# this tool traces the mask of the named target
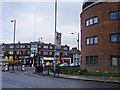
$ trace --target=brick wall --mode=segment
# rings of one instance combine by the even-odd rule
[[[110,20],[110,12],[116,11],[120,10],[120,2],[105,2],[93,6],[87,9],[81,13],[80,18],[81,16],[82,33],[81,37],[82,39],[82,53],[81,51],[82,59],[82,66],[83,68],[87,68],[90,71],[99,71],[106,72],[104,71],[111,72],[118,72],[118,68],[116,67],[112,67],[110,64],[110,55],[120,55],[120,43],[111,43],[110,40],[110,34],[115,33],[120,33],[120,20]],[[98,65],[96,66],[90,66],[86,65],[86,56],[98,56]],[[88,19],[95,16],[98,16],[98,24],[96,24],[86,27],[85,23],[86,19]],[[86,45],[86,39],[87,37],[91,37],[93,36],[98,36],[98,44],[92,45]],[[119,68],[120,70],[120,67]]]

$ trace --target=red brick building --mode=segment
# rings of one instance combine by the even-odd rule
[[[34,55],[43,58],[39,60],[43,60],[44,65],[45,64],[48,62],[49,62],[53,63],[54,61],[54,51],[55,45],[50,43],[37,42],[23,43],[17,42],[19,43],[12,44],[8,43],[10,44],[4,44],[6,43],[0,44],[1,49],[0,52],[4,55],[6,60],[7,60],[9,59],[6,59],[8,54],[10,54],[10,58],[9,62],[10,60],[12,63],[13,57],[13,49],[15,53],[14,56],[15,54],[15,62],[19,62],[16,60],[20,60],[18,61],[23,63],[24,61],[24,60],[28,62],[28,63],[32,63],[36,64],[38,59],[34,60]],[[56,63],[60,63],[59,62],[61,63],[66,62],[70,63],[70,59],[71,60],[69,57],[68,52],[69,54],[69,49],[70,47],[66,45],[61,45],[61,49],[57,50],[56,51]],[[63,58],[65,59],[61,61],[61,58]],[[17,57],[18,56],[20,57]]]
[[[108,72],[119,72],[120,70],[120,2],[88,2],[91,0],[87,0],[87,2],[84,2],[82,8],[83,11],[82,12],[80,16],[81,18],[81,25],[82,27],[81,32],[82,51],[81,49],[82,61],[82,68],[85,68],[90,71]]]

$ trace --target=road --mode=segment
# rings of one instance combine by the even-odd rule
[[[26,71],[17,71],[14,73],[6,72],[2,72],[2,88],[118,88],[118,85],[113,83],[97,82],[90,81],[74,80],[67,79],[57,78],[42,76],[36,75],[31,73],[33,73],[33,70],[28,70]]]

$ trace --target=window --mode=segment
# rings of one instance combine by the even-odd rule
[[[45,47],[43,48],[48,49],[48,46],[46,45],[43,46]]]
[[[9,54],[13,54],[13,51],[10,51]]]
[[[89,21],[91,26],[93,23],[93,19],[90,19]]]
[[[31,48],[37,48],[37,45],[31,45]]]
[[[58,52],[56,52],[56,55],[59,56],[61,54]]]
[[[27,45],[28,48],[30,48],[30,45]]]
[[[52,52],[49,52],[49,55],[52,55]]]
[[[20,51],[21,56],[22,55],[25,54],[25,51]]]
[[[120,11],[115,11],[117,12],[111,12],[110,15],[110,20],[113,20],[120,19]]]
[[[93,38],[90,38],[90,44],[93,44]]]
[[[98,37],[94,37],[94,43],[97,44],[98,42]]]
[[[19,51],[16,51],[17,56],[19,53]]]
[[[94,24],[98,23],[98,17],[95,17],[94,20],[93,24],[94,22]]]
[[[41,51],[39,51],[39,54],[41,54]]]
[[[17,45],[16,48],[19,48],[19,45]]]
[[[48,52],[44,52],[44,55],[48,55]]]
[[[51,46],[48,48],[53,49],[53,47]]]
[[[112,56],[110,57],[111,59],[111,66],[120,66],[120,56]]]
[[[91,25],[99,23],[98,22],[98,17],[95,17],[91,18],[87,20],[86,21],[86,26],[90,26]]]
[[[41,45],[39,45],[39,48],[41,48]]]
[[[20,45],[20,48],[25,48],[25,45]]]
[[[87,45],[96,44],[98,43],[98,37],[90,37],[86,39],[86,43]]]
[[[10,48],[14,48],[14,45],[10,45]]]
[[[86,65],[98,65],[98,56],[86,56]]]
[[[86,21],[86,26],[89,26],[89,20]]]
[[[27,51],[27,54],[30,54],[30,51]]]
[[[64,47],[64,50],[67,50],[67,47]]]
[[[2,48],[5,48],[5,46],[2,46]]]
[[[111,34],[110,37],[110,41],[113,42],[120,42],[120,33],[116,33],[118,34]]]
[[[63,52],[63,56],[67,56],[67,52]]]
[[[89,43],[89,38],[87,38],[87,45],[91,43]]]

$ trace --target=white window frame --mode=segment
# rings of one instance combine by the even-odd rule
[[[50,46],[49,49],[53,49],[53,46]]]
[[[19,48],[19,45],[16,45],[16,48]]]
[[[10,45],[10,48],[14,48],[14,45]]]
[[[48,55],[48,52],[44,52],[44,55]]]
[[[43,48],[48,49],[48,46],[46,45],[43,46],[45,47]]]
[[[52,52],[49,52],[49,55],[53,55]]]

